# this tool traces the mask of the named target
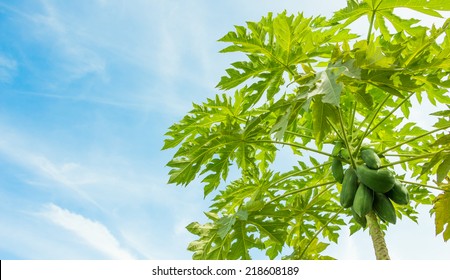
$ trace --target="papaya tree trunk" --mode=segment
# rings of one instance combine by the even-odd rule
[[[382,231],[378,222],[378,219],[373,211],[372,211],[366,216],[369,229],[369,235],[371,236],[376,257],[377,260],[390,260],[390,259],[387,246],[385,240],[383,231]]]

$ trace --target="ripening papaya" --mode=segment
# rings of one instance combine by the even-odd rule
[[[380,219],[381,219],[386,222],[388,222],[394,224],[396,223],[396,214],[395,209],[392,203],[388,197],[385,194],[381,193],[376,193],[375,191],[374,196],[373,209]]]
[[[389,191],[393,188],[395,182],[395,178],[393,172],[385,168],[375,170],[371,169],[364,165],[358,165],[356,171],[357,175],[360,181],[365,185],[370,188],[374,191],[380,193],[385,193]]]
[[[341,183],[343,182],[344,174],[343,166],[341,160],[340,160],[336,157],[334,157],[332,161],[332,165],[331,168],[333,177],[334,177],[337,182]]]
[[[345,171],[344,176],[344,178],[342,184],[342,189],[340,195],[340,203],[342,207],[347,208],[353,205],[353,201],[358,187],[358,179],[357,175],[355,171],[352,167],[350,167]]]
[[[385,194],[391,199],[391,200],[397,204],[402,205],[407,205],[409,202],[409,193],[405,186],[398,180],[396,178],[393,188]]]
[[[372,209],[373,201],[374,199],[373,190],[367,187],[362,183],[360,183],[356,192],[355,197],[353,203],[353,208],[356,213],[360,216],[362,217],[368,214]]]
[[[368,167],[371,169],[379,169],[381,165],[381,161],[379,157],[376,152],[372,149],[371,148],[368,148],[361,150],[360,155],[362,159],[366,165]]]

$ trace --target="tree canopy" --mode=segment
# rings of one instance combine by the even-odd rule
[[[286,12],[275,15],[270,13],[258,22],[248,22],[225,35],[219,41],[227,44],[222,53],[238,52],[246,55],[245,59],[231,64],[216,87],[222,92],[200,104],[194,104],[192,110],[181,120],[169,128],[163,149],[177,149],[171,161],[169,183],[186,186],[199,176],[204,187],[204,195],[216,194],[206,215],[210,222],[203,224],[192,222],[186,229],[199,238],[188,246],[195,259],[251,259],[251,249],[263,250],[269,258],[273,259],[288,251],[284,259],[330,259],[324,254],[329,242],[337,242],[342,228],[350,227],[351,234],[362,229],[348,208],[343,208],[338,201],[342,186],[333,175],[330,166],[337,157],[346,168],[355,168],[361,164],[360,151],[366,147],[373,149],[380,158],[382,167],[395,171],[396,177],[409,191],[410,202],[406,205],[394,204],[397,217],[406,217],[417,222],[417,205],[431,205],[436,225],[436,234],[442,234],[445,241],[450,239],[450,188],[448,175],[450,168],[450,98],[448,93],[450,66],[450,19],[441,26],[424,26],[419,20],[400,18],[395,8],[405,8],[436,17],[442,17],[439,11],[450,11],[450,2],[435,0],[347,0],[347,7],[335,12],[332,17],[306,17],[301,13],[290,15]],[[425,98],[439,109],[427,113],[434,119],[432,128],[425,128],[407,119],[416,109],[411,103],[415,99],[420,104]],[[279,171],[274,164],[278,150],[289,146],[292,154],[298,158],[298,163],[286,172]],[[351,24],[368,18],[368,32],[360,37],[351,30]],[[375,220],[385,232],[390,225],[386,222]],[[231,170],[238,170],[240,175],[228,181]],[[347,157],[341,155],[342,146],[348,153]]]

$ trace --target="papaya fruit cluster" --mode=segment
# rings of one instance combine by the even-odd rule
[[[364,228],[367,224],[366,215],[373,210],[381,220],[390,223],[396,224],[396,216],[395,209],[392,202],[401,205],[405,205],[409,203],[409,194],[406,188],[396,177],[394,172],[386,168],[381,168],[381,160],[375,151],[371,148],[362,148],[359,155],[356,170],[351,166],[344,171],[342,160],[347,161],[350,156],[347,150],[335,146],[331,170],[335,180],[343,185],[340,194],[340,203],[342,207],[347,208],[351,207],[352,214],[355,220]]]

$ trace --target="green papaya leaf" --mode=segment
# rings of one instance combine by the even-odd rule
[[[444,241],[448,241],[450,238],[450,210],[449,212],[450,206],[450,189],[446,188],[448,189],[436,197],[433,208],[435,215],[436,236],[442,232]]]

